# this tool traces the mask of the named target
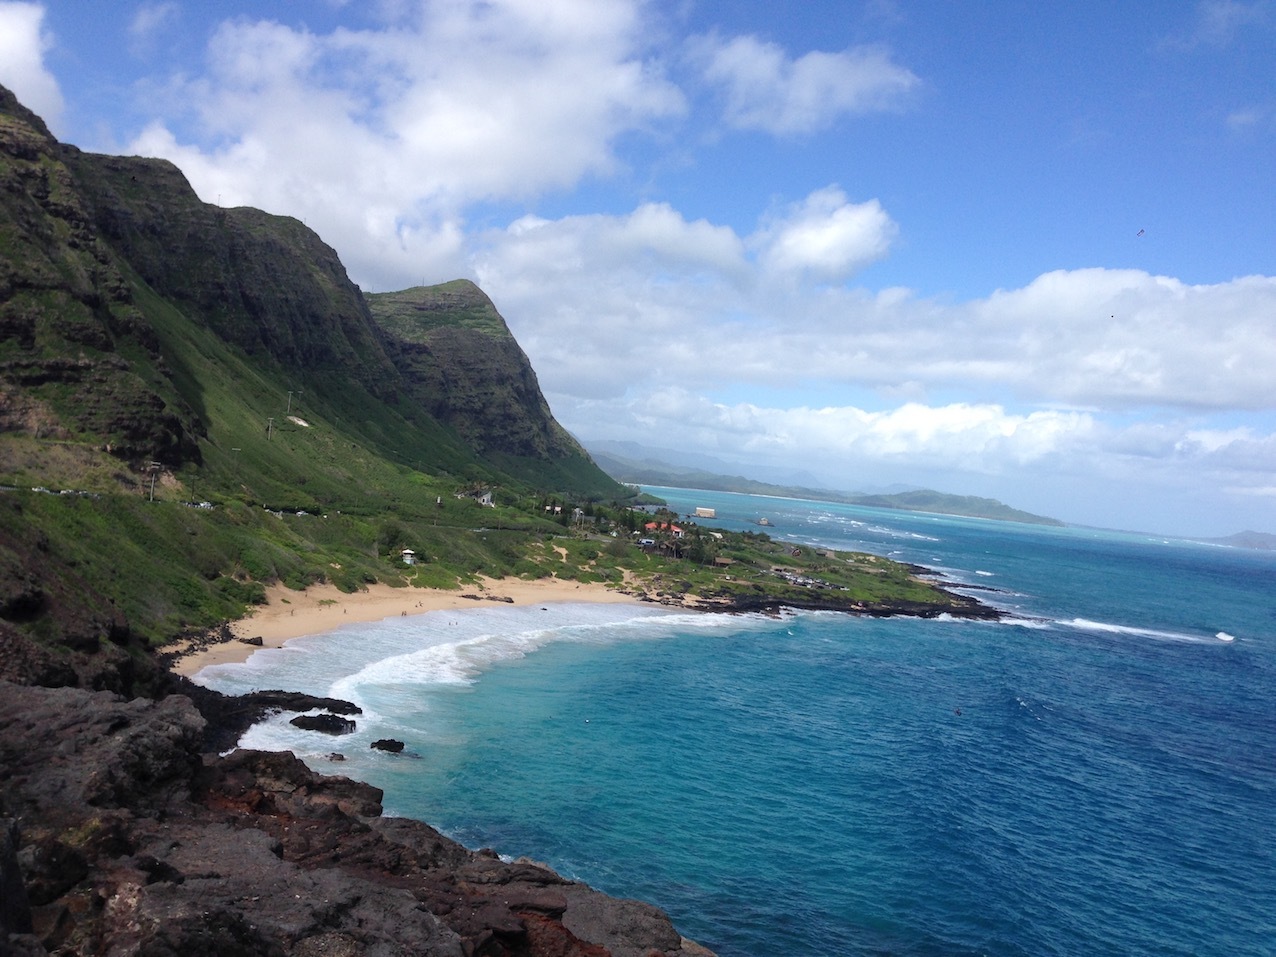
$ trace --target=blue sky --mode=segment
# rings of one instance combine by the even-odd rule
[[[829,487],[856,489],[903,483],[986,496],[1075,522],[1192,535],[1276,527],[1276,4],[1273,0],[1040,4],[1021,2],[640,2],[636,0],[439,0],[97,3],[0,1],[0,78],[63,139],[86,149],[163,156],[179,164],[204,201],[252,205],[303,219],[337,249],[356,283],[375,291],[469,276],[491,295],[532,360],[556,416],[578,436],[684,449],[736,464],[806,473]]]

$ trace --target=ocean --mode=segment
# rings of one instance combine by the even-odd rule
[[[227,692],[280,687],[351,699],[366,710],[353,737],[331,738],[271,719],[246,733],[242,746],[293,750],[321,771],[348,774],[384,788],[387,813],[422,818],[467,845],[535,859],[612,894],[649,900],[668,911],[681,931],[726,957],[797,955],[1239,955],[1276,953],[1276,555],[1127,533],[1033,526],[723,493],[653,488],[680,512],[716,507],[714,527],[756,530],[765,516],[772,537],[876,553],[928,566],[1014,616],[1000,623],[796,613],[778,617],[689,614],[652,606],[571,604],[448,611],[347,627],[201,672],[197,680]],[[383,736],[405,740],[404,755],[374,753],[366,745]]]

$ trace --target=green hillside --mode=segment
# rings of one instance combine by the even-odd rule
[[[264,582],[329,580],[350,591],[369,581],[407,582],[395,550],[409,544],[428,559],[413,581],[452,585],[481,568],[495,574],[515,568],[530,539],[562,528],[542,517],[541,498],[584,503],[626,500],[632,493],[604,474],[551,416],[529,363],[489,299],[465,281],[366,299],[349,280],[335,252],[298,221],[249,209],[223,209],[200,202],[175,166],[162,161],[87,154],[54,141],[41,121],[0,89],[0,486],[0,559],[16,580],[6,584],[10,604],[42,604],[22,578],[30,546],[46,551],[49,574],[75,573],[75,593],[124,611],[132,625],[154,640],[240,613]],[[497,508],[482,508],[469,493],[491,491]]]
[[[640,543],[645,516],[628,508],[637,493],[608,476],[552,417],[529,362],[491,300],[468,280],[365,297],[349,280],[335,252],[298,221],[247,208],[225,209],[200,202],[176,167],[159,160],[91,155],[55,142],[41,122],[0,87],[0,677],[28,683],[77,684],[123,691],[162,688],[151,647],[241,616],[276,582],[296,588],[325,581],[349,593],[375,582],[401,587],[471,588],[480,575],[606,582],[649,600],[718,608],[818,607],[877,613],[989,615],[991,611],[915,576],[915,570],[869,556],[806,553],[760,536],[708,533],[686,522],[686,539],[667,531]]]

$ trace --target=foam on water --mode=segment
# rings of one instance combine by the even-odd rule
[[[602,644],[620,641],[656,640],[678,634],[716,631],[736,633],[766,626],[774,619],[759,614],[725,617],[622,604],[560,603],[543,606],[509,606],[440,611],[347,626],[329,633],[292,640],[281,648],[256,651],[246,662],[211,666],[193,676],[196,682],[230,694],[266,688],[284,688],[352,702],[361,708],[355,734],[338,738],[291,726],[291,714],[274,715],[248,730],[239,746],[265,750],[293,750],[305,759],[327,760],[334,747],[357,754],[378,737],[431,732],[438,693],[470,687],[491,668],[517,661],[551,643]],[[353,773],[365,763],[357,759],[343,769]]]
[[[1129,626],[1089,620],[1081,618],[1076,618],[1071,620],[1058,622],[1062,625],[1079,630],[1098,633],[1137,637],[1166,641],[1175,641],[1197,643],[1207,643],[1215,640],[1232,641],[1233,637],[1224,632],[1219,632],[1213,637],[1166,630]]]
[[[245,745],[294,748],[316,767],[368,780],[385,791],[387,811],[424,818],[458,839],[513,857],[526,854],[612,893],[649,900],[672,913],[679,929],[726,957],[838,952],[848,957],[1156,953],[1220,957],[1271,949],[1270,887],[1276,886],[1276,712],[1275,557],[1083,531],[940,520],[820,503],[807,524],[800,502],[694,492],[673,507],[717,506],[719,526],[753,531],[760,513],[785,526],[776,537],[808,537],[836,548],[896,549],[904,561],[938,564],[975,580],[996,576],[998,591],[978,594],[1024,617],[997,622],[860,618],[825,612],[767,616],[691,615],[631,606],[496,607],[397,619],[306,639],[204,679],[226,688],[282,687],[355,699],[366,707],[355,734],[336,738],[296,730],[283,715],[252,729]],[[367,747],[385,735],[406,741],[405,755],[388,756]],[[340,766],[326,761],[333,748],[348,757]]]

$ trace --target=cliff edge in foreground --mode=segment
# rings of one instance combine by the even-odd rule
[[[339,957],[358,954],[467,957],[712,957],[709,951],[680,937],[663,911],[639,902],[613,899],[529,861],[504,862],[489,851],[471,852],[421,822],[381,817],[381,790],[343,778],[317,775],[291,754],[237,750],[229,755],[203,754],[207,723],[188,696],[127,700],[108,692],[0,684],[0,883],[0,954],[24,954]]]

